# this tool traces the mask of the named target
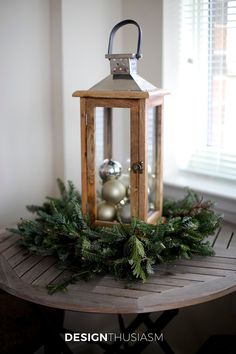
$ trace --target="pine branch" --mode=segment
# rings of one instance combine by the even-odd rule
[[[144,246],[142,242],[140,241],[136,235],[132,235],[129,239],[127,243],[130,252],[129,263],[131,266],[132,272],[135,277],[138,278],[142,279],[143,281],[146,280],[146,275],[144,270],[142,266],[142,262],[146,256]]]

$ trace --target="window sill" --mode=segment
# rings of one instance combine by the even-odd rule
[[[186,188],[192,189],[199,193],[203,194],[204,197],[213,201],[216,203],[216,211],[224,214],[224,219],[230,222],[236,222],[236,183],[232,181],[224,179],[216,178],[209,176],[204,176],[189,172],[181,171],[175,176],[164,176],[164,196],[171,198],[182,198],[185,193],[186,195]]]

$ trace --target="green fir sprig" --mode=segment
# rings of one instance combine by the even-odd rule
[[[90,224],[88,218],[84,217],[81,210],[81,198],[71,180],[67,186],[59,178],[57,181],[60,192],[60,198],[47,197],[46,202],[41,206],[30,205],[26,208],[37,216],[34,220],[21,220],[16,229],[11,229],[11,231],[20,235],[20,243],[33,253],[41,255],[53,255],[57,257],[59,266],[72,272],[71,276],[58,284],[48,284],[49,293],[65,289],[71,283],[75,283],[79,278],[88,279],[98,274],[110,274],[117,278],[124,278],[129,281],[138,280],[145,281],[149,275],[153,273],[153,265],[158,263],[169,262],[175,259],[185,258],[190,259],[194,254],[205,255],[212,255],[213,251],[206,237],[215,233],[223,218],[215,213],[213,203],[202,199],[195,192],[188,190],[186,197],[181,201],[168,200],[164,201],[163,216],[155,225],[148,224],[140,220],[132,219],[131,224],[124,224],[120,222],[111,227],[104,227],[93,229]]]

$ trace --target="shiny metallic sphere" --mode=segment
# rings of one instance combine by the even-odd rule
[[[113,161],[112,159],[105,159],[99,168],[99,175],[103,181],[104,182],[110,179],[114,178],[118,178],[121,174],[122,169],[122,165],[117,161]]]

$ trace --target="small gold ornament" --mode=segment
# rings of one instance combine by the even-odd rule
[[[107,221],[112,221],[115,219],[116,213],[116,209],[114,205],[108,203],[103,201],[104,202],[99,203],[97,207],[97,216],[98,220]]]
[[[131,206],[129,202],[119,208],[117,212],[117,215],[120,220],[124,223],[130,223],[131,221]]]
[[[124,185],[122,183],[115,179],[111,179],[104,183],[103,187],[102,188],[102,198],[108,202],[113,204],[117,204],[118,203],[125,197],[126,193],[126,189]]]

